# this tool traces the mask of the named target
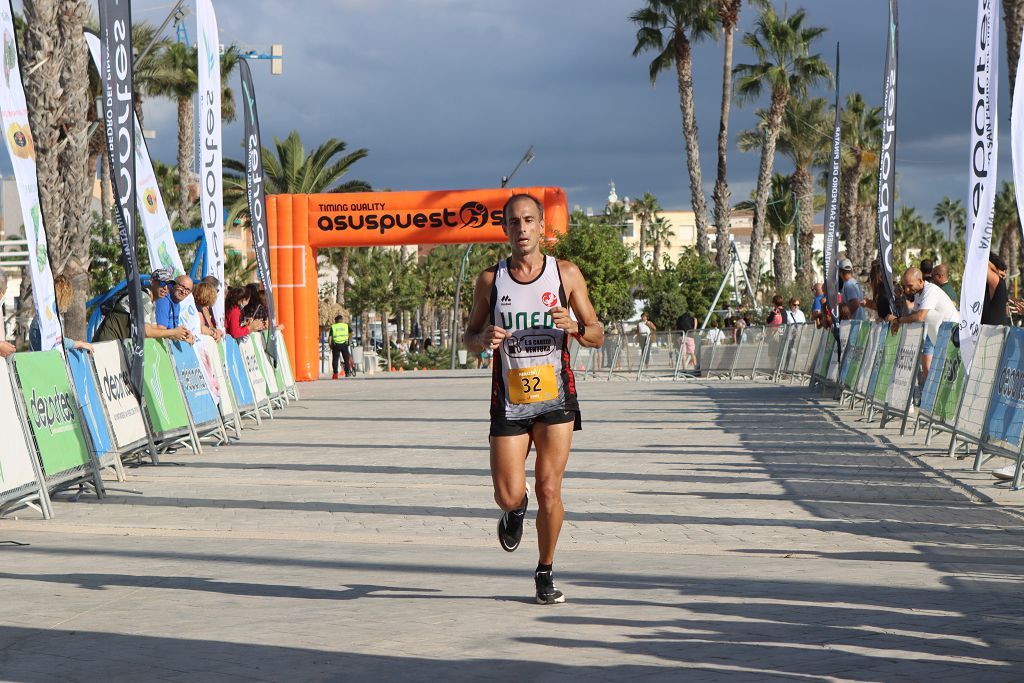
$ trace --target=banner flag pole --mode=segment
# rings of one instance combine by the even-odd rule
[[[998,119],[997,114],[999,20],[995,12],[995,0],[978,0],[978,7],[974,69],[972,84],[970,178],[968,199],[965,267],[961,291],[959,340],[964,366],[969,375],[981,328],[980,321],[987,284],[988,262],[991,244],[996,188],[998,149]]]
[[[224,322],[225,290],[223,231],[223,171],[221,92],[222,87],[220,63],[219,36],[216,17],[211,0],[197,0],[196,5],[198,64],[199,122],[200,126],[199,167],[200,202],[202,224],[205,232],[207,250],[206,257],[208,266],[206,274],[215,276],[221,284],[213,307],[215,319]]]
[[[103,108],[112,183],[115,196],[114,208],[118,226],[122,258],[129,296],[132,349],[129,362],[131,386],[139,400],[143,401],[143,369],[145,328],[143,296],[136,252],[137,237],[135,183],[135,131],[131,121],[134,110],[132,55],[132,30],[130,1],[125,0],[99,0],[100,41],[101,45],[100,74]]]
[[[879,260],[882,271],[882,279],[889,301],[891,310],[897,314],[896,302],[893,290],[892,243],[896,172],[895,159],[897,112],[898,36],[898,9],[897,0],[889,0],[889,26],[884,77],[883,106],[883,118],[879,170],[877,212],[877,221]]]
[[[266,296],[268,321],[269,325],[266,346],[266,351],[274,366],[278,365],[275,324],[275,311],[271,279],[269,243],[265,222],[266,216],[265,192],[263,180],[262,150],[256,100],[251,73],[247,60],[243,58],[239,62],[239,68],[243,93],[246,179],[247,195],[253,243],[257,264],[258,274]]]
[[[63,332],[56,303],[52,270],[49,256],[45,222],[38,193],[39,189],[34,139],[30,126],[19,57],[16,47],[12,5],[9,1],[0,12],[0,32],[3,36],[5,55],[9,55],[13,61],[12,68],[7,70],[8,77],[0,81],[0,118],[3,128],[5,145],[12,165],[19,196],[29,256],[27,268],[31,281],[32,293],[41,339],[41,350],[45,351],[57,347],[62,348]]]
[[[838,287],[837,263],[838,259],[838,220],[840,200],[841,160],[841,110],[839,89],[840,83],[840,55],[839,44],[837,41],[836,50],[835,83],[835,115],[830,160],[831,164],[828,188],[829,192],[825,217],[824,272],[826,300],[832,319],[832,334],[839,340]]]

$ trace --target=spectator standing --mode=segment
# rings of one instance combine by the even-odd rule
[[[62,274],[55,277],[53,282],[54,286],[55,299],[62,330],[64,325],[63,313],[71,302],[73,290],[70,280]],[[41,330],[38,317],[34,317],[29,327],[29,343],[31,351],[41,351]],[[65,350],[80,349],[91,352],[94,350],[92,345],[83,341],[76,341],[64,336],[62,342]]]
[[[782,296],[778,294],[773,296],[772,303],[773,307],[766,319],[766,325],[770,327],[777,327],[783,325],[785,321],[784,300]]]
[[[205,278],[193,288],[193,296],[200,318],[201,332],[212,337],[218,343],[225,333],[216,326],[212,308],[216,298],[217,290]]]
[[[920,269],[911,267],[904,274],[901,285],[907,298],[913,298],[916,308],[910,313],[903,316],[890,315],[887,319],[890,324],[893,335],[897,332],[900,324],[924,322],[926,327],[926,333],[921,352],[921,384],[927,379],[939,327],[943,321],[959,322],[960,316],[953,302],[940,287],[924,280]]]
[[[940,287],[955,304],[958,304],[959,296],[955,289],[949,281],[949,267],[945,264],[937,264],[932,271],[932,283]]]
[[[922,276],[925,282],[931,282],[935,284],[933,281],[934,263],[932,259],[923,259],[920,263],[920,269],[922,273]]]
[[[259,331],[265,328],[258,319],[251,321],[247,318],[243,318],[242,312],[244,307],[249,304],[248,294],[245,288],[230,288],[227,293],[225,306],[226,326],[226,332],[237,340],[244,339],[253,331]]]
[[[800,306],[800,301],[796,298],[791,298],[789,302],[789,309],[786,314],[786,324],[806,324],[806,317]]]
[[[815,283],[812,288],[812,295],[811,318],[815,325],[820,328],[824,326],[821,319],[826,307],[826,297],[825,297],[822,283]]]
[[[981,324],[996,325],[1009,325],[1009,319],[1007,310],[1008,298],[1008,293],[1006,284],[1007,266],[1004,260],[998,254],[990,253],[989,260],[986,288],[981,317]]]
[[[884,283],[881,265],[876,259],[871,266],[869,277],[869,284],[871,288],[872,299],[864,301],[865,306],[875,311],[877,316],[880,321],[886,321],[892,313],[890,302]]]
[[[710,328],[707,332],[705,339],[706,343],[714,346],[721,345],[724,339],[724,333],[719,327],[719,321],[715,319],[710,322]]]
[[[851,320],[867,320],[867,315],[863,305],[864,299],[863,293],[860,285],[853,273],[853,267],[850,259],[841,259],[838,264],[840,273],[841,284],[841,301],[847,306]]]
[[[677,320],[677,330],[684,334],[683,346],[684,352],[684,369],[696,368],[697,364],[695,350],[695,344],[696,318],[691,312],[687,311]]]
[[[653,323],[649,321],[649,317],[646,312],[641,314],[641,319],[637,326],[637,333],[640,343],[642,351],[646,349],[648,345],[654,338],[654,334],[657,328]]]

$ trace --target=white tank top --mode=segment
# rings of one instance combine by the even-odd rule
[[[526,283],[516,282],[509,270],[509,260],[505,259],[497,264],[492,296],[491,323],[513,333],[498,347],[493,364],[491,415],[509,420],[525,419],[555,410],[578,410],[574,377],[569,366],[568,337],[566,332],[554,326],[550,310],[554,306],[567,307],[566,295],[561,280],[556,258],[546,255],[543,270],[533,281]]]

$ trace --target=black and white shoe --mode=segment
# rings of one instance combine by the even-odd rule
[[[564,603],[566,599],[563,593],[554,585],[553,580],[552,572],[535,572],[536,596],[536,602],[543,605]]]
[[[530,490],[528,483],[521,507],[515,510],[504,512],[498,521],[497,532],[499,543],[505,552],[513,552],[519,547],[523,532],[524,520],[528,505]]]

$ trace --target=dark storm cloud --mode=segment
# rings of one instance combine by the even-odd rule
[[[285,44],[284,76],[270,77],[268,62],[253,64],[265,140],[298,129],[309,148],[333,136],[370,150],[370,156],[357,164],[353,175],[381,188],[420,189],[495,186],[532,143],[537,160],[520,170],[515,183],[560,185],[567,189],[570,204],[602,208],[612,178],[622,196],[654,192],[666,208],[689,208],[690,196],[674,73],[665,72],[652,89],[646,76],[651,54],[631,57],[636,28],[626,18],[644,3],[615,0],[523,0],[511,4],[478,0],[303,0],[286,4],[277,0],[216,0],[222,40],[264,50],[276,42]],[[965,0],[902,0],[901,5],[901,56],[898,159],[900,201],[918,207],[927,217],[941,196],[964,197],[967,190],[968,128],[976,3]],[[870,103],[880,104],[887,1],[807,0],[808,23],[830,28],[816,48],[831,64],[837,39],[842,45],[842,93],[861,91]],[[705,189],[709,192],[714,182],[722,49],[720,41],[698,44],[695,53],[695,84]],[[159,127],[153,150],[163,160],[174,162],[175,120],[172,103],[147,100],[147,127]],[[739,152],[731,143],[729,163],[734,202],[745,198],[755,182],[759,155]],[[1009,100],[1004,56],[1000,77],[1000,108],[1005,142],[1001,153],[1000,176],[1009,180]],[[766,102],[733,106],[732,134],[754,125],[754,110]],[[755,11],[744,6],[735,59],[738,64],[753,58],[740,39],[754,25]],[[159,22],[167,2],[135,2],[135,18]],[[240,157],[241,125],[224,126],[226,154]],[[775,169],[789,173],[789,163],[780,157]],[[188,16],[187,27],[194,34],[194,16]]]

